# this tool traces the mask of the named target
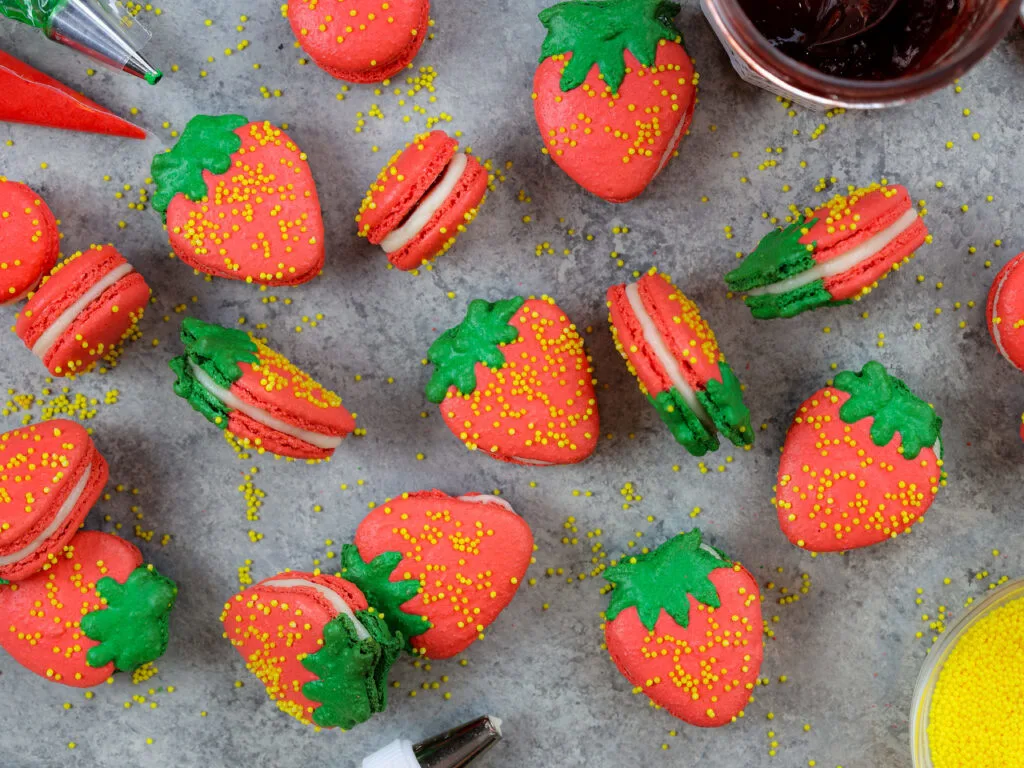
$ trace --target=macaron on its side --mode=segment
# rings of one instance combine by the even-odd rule
[[[380,82],[402,70],[413,60],[429,33],[429,0],[389,0],[383,3],[378,0],[351,0],[339,11],[313,0],[302,0],[288,5],[288,17],[293,31],[303,48],[322,69],[336,78],[356,83]]]
[[[1024,252],[1013,259],[1002,268],[994,280],[988,295],[986,314],[990,336],[1002,356],[1019,370],[1024,371],[1024,267]]]
[[[25,297],[55,265],[59,251],[59,234],[56,219],[42,198],[26,185],[7,180],[0,175],[0,305],[16,302]]]
[[[32,296],[19,315],[15,329],[26,345],[55,376],[76,375],[90,371],[100,359],[114,366],[123,343],[138,335],[138,326],[150,297],[150,289],[144,280],[112,245],[93,245],[87,251],[76,253],[58,265]]]
[[[51,566],[54,558],[74,535],[102,493],[108,478],[108,466],[84,428],[75,422],[59,419],[12,430],[0,436],[0,579],[19,580]]]

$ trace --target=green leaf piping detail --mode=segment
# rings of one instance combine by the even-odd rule
[[[725,276],[726,284],[731,291],[741,292],[776,283],[802,273],[816,265],[813,254],[816,243],[807,244],[799,242],[816,223],[817,219],[807,222],[806,217],[802,216],[785,228],[777,228],[765,236],[751,253],[747,255],[740,265]]]
[[[835,388],[849,394],[850,398],[840,407],[839,416],[845,423],[852,424],[868,417],[873,417],[870,434],[872,440],[879,448],[888,445],[898,431],[901,439],[901,451],[904,458],[915,459],[923,448],[935,446],[941,439],[942,420],[930,405],[916,396],[902,380],[888,374],[883,365],[874,360],[864,365],[860,373],[845,371],[835,377]]]
[[[367,720],[375,713],[385,711],[387,704],[387,674],[403,648],[401,635],[392,635],[384,621],[374,611],[360,611],[355,613],[356,618],[371,636],[359,640],[353,620],[345,613],[338,615],[323,627],[323,647],[302,659],[302,665],[319,679],[303,684],[302,694],[320,705],[313,710],[312,720],[320,727],[337,727],[348,730]]]
[[[223,174],[230,169],[233,155],[241,148],[242,140],[234,131],[250,122],[247,117],[230,114],[217,116],[196,115],[188,122],[177,143],[170,151],[156,155],[152,161],[151,172],[156,188],[152,198],[153,207],[166,217],[166,211],[172,200],[177,194],[184,194],[189,200],[197,201],[208,195],[208,189],[202,171],[207,170],[214,174]]]
[[[836,300],[824,286],[824,279],[818,279],[788,292],[779,294],[764,294],[756,296],[746,295],[745,302],[755,319],[791,318],[806,311],[813,310],[826,306],[837,306],[852,303],[852,300]]]
[[[694,456],[703,456],[718,449],[720,445],[717,435],[705,425],[689,406],[676,388],[673,387],[669,390],[661,392],[654,396],[648,395],[648,400],[657,411],[661,419],[669,429],[678,443]]]
[[[405,612],[401,606],[420,592],[420,583],[418,579],[408,579],[393,581],[389,578],[402,560],[401,552],[384,552],[368,563],[364,561],[357,547],[352,544],[344,544],[342,550],[343,576],[357,586],[364,593],[370,606],[378,611],[391,630],[405,639],[405,650],[412,652],[412,640],[430,629],[432,625],[425,617]]]
[[[718,365],[722,381],[709,378],[705,390],[696,393],[699,400],[711,417],[720,432],[736,446],[752,445],[754,441],[754,432],[751,425],[750,412],[743,400],[743,392],[739,381],[729,365],[721,360]]]
[[[502,367],[506,361],[500,347],[515,342],[519,337],[519,330],[509,322],[526,301],[521,296],[493,302],[478,299],[471,302],[462,323],[444,332],[429,348],[427,358],[436,367],[426,387],[426,396],[431,403],[442,403],[450,386],[454,385],[461,394],[471,394],[477,386],[475,367],[478,362],[495,369]]]
[[[607,621],[612,621],[623,611],[635,606],[640,621],[648,631],[653,631],[662,609],[683,629],[688,628],[690,611],[689,595],[708,607],[719,608],[721,603],[717,588],[708,578],[714,570],[732,567],[732,563],[717,550],[702,544],[702,535],[699,528],[671,538],[652,552],[626,557],[604,571],[602,577],[614,585],[606,615]]]
[[[14,20],[38,29],[45,30],[49,24],[50,18],[55,10],[63,4],[64,0],[0,0],[0,14]]]
[[[547,8],[538,15],[548,32],[542,45],[540,61],[559,54],[573,54],[563,71],[559,87],[565,93],[582,85],[593,66],[597,65],[606,83],[616,93],[625,77],[625,51],[629,50],[643,66],[654,66],[659,41],[664,40],[674,41],[681,36],[673,20],[681,8],[677,3],[659,0],[570,0]]]
[[[106,607],[82,616],[80,627],[85,635],[100,644],[89,649],[86,655],[86,663],[91,667],[98,668],[112,662],[117,670],[129,672],[162,656],[166,649],[169,637],[169,615],[176,601],[177,587],[172,580],[161,575],[154,568],[143,566],[135,569],[122,584],[110,577],[101,578],[96,585],[97,594],[106,601]]]

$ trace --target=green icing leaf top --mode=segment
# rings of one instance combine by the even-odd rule
[[[150,567],[139,567],[134,570],[122,584],[110,577],[101,578],[96,585],[96,591],[106,602],[106,607],[82,616],[80,627],[86,636],[100,644],[87,651],[86,662],[91,667],[98,668],[112,662],[118,670],[129,672],[162,656],[167,647],[169,632],[169,615],[176,601],[177,589],[175,583]]]
[[[439,404],[443,401],[450,386],[454,385],[461,394],[471,394],[477,386],[475,367],[479,361],[491,368],[501,368],[506,361],[500,347],[519,339],[519,330],[508,323],[526,300],[520,296],[491,303],[479,299],[471,301],[465,318],[461,324],[445,331],[428,349],[428,359],[435,369],[426,388],[426,395],[429,401]]]
[[[359,640],[354,622],[346,613],[339,614],[323,627],[323,647],[302,659],[302,665],[319,679],[303,684],[302,693],[310,700],[319,703],[312,716],[313,722],[322,727],[337,727],[348,730],[369,719],[372,714],[384,711],[387,705],[387,674],[402,649],[402,635],[392,635],[383,620],[373,611],[359,611],[354,615],[371,636]]]
[[[36,28],[45,30],[49,23],[50,17],[57,8],[63,5],[64,0],[0,0],[0,14],[14,20]]]
[[[363,592],[369,604],[380,613],[390,629],[404,638],[406,650],[411,652],[413,639],[425,633],[432,626],[425,617],[402,611],[401,606],[420,592],[420,582],[416,578],[391,582],[390,577],[403,558],[400,552],[384,552],[367,564],[354,544],[345,544],[342,548],[343,575]]]
[[[936,415],[933,408],[915,395],[903,381],[888,374],[883,365],[874,360],[864,365],[860,374],[846,370],[835,377],[834,387],[852,396],[841,406],[839,416],[845,422],[851,424],[869,417],[874,419],[870,429],[871,440],[878,446],[886,446],[898,431],[901,439],[902,456],[907,459],[915,459],[923,448],[934,446],[941,438],[942,419]]]
[[[202,172],[208,170],[214,174],[222,174],[230,169],[233,155],[241,148],[242,140],[234,131],[250,122],[245,116],[228,114],[217,116],[197,115],[188,122],[177,143],[169,152],[156,155],[152,161],[151,175],[157,187],[152,197],[153,207],[164,215],[173,198],[180,193],[185,195],[189,200],[196,201],[206,197],[209,191]]]
[[[814,310],[827,305],[839,305],[852,303],[852,300],[836,300],[824,286],[824,279],[818,279],[784,293],[752,295],[745,296],[744,300],[754,318],[763,319],[790,318],[809,310]]]
[[[689,406],[676,388],[672,386],[670,390],[661,392],[653,397],[648,395],[649,402],[654,406],[663,422],[669,429],[678,443],[694,456],[703,456],[718,449],[720,444],[716,434],[706,426]]]
[[[719,430],[736,446],[752,445],[754,441],[754,433],[750,419],[750,412],[744,402],[741,384],[728,364],[720,360],[718,366],[722,380],[709,379],[706,385],[706,391],[696,393]]]
[[[572,57],[564,69],[560,83],[561,91],[566,92],[580,87],[595,63],[611,91],[617,92],[625,76],[624,51],[629,50],[643,66],[654,66],[659,40],[677,40],[680,34],[673,21],[680,8],[679,4],[662,0],[570,0],[547,8],[538,15],[548,34],[542,46],[540,62],[554,55],[571,53]]]
[[[809,245],[799,242],[815,224],[817,219],[807,222],[806,217],[802,216],[785,228],[777,228],[764,237],[753,252],[744,259],[740,266],[726,275],[725,280],[730,290],[744,291],[782,281],[814,267],[816,263],[812,256],[816,242]]]
[[[663,608],[681,628],[688,628],[690,610],[689,595],[708,607],[719,608],[721,603],[717,589],[708,577],[714,570],[731,567],[732,563],[717,550],[702,545],[702,534],[698,528],[686,533],[678,534],[653,551],[624,558],[604,571],[603,578],[615,585],[606,615],[607,620],[612,621],[624,610],[635,606],[641,623],[652,632]]]

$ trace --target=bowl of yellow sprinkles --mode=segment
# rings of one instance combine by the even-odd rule
[[[915,768],[1024,768],[1024,578],[1006,583],[975,604],[956,621],[933,647],[918,679],[912,710],[911,737]]]

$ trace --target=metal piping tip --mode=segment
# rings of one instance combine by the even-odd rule
[[[421,768],[463,768],[491,749],[502,737],[500,719],[488,716],[483,716],[414,745],[413,750]]]
[[[162,79],[163,73],[144,58],[141,53],[135,52],[123,66],[122,70],[144,80],[151,85],[155,85]]]

